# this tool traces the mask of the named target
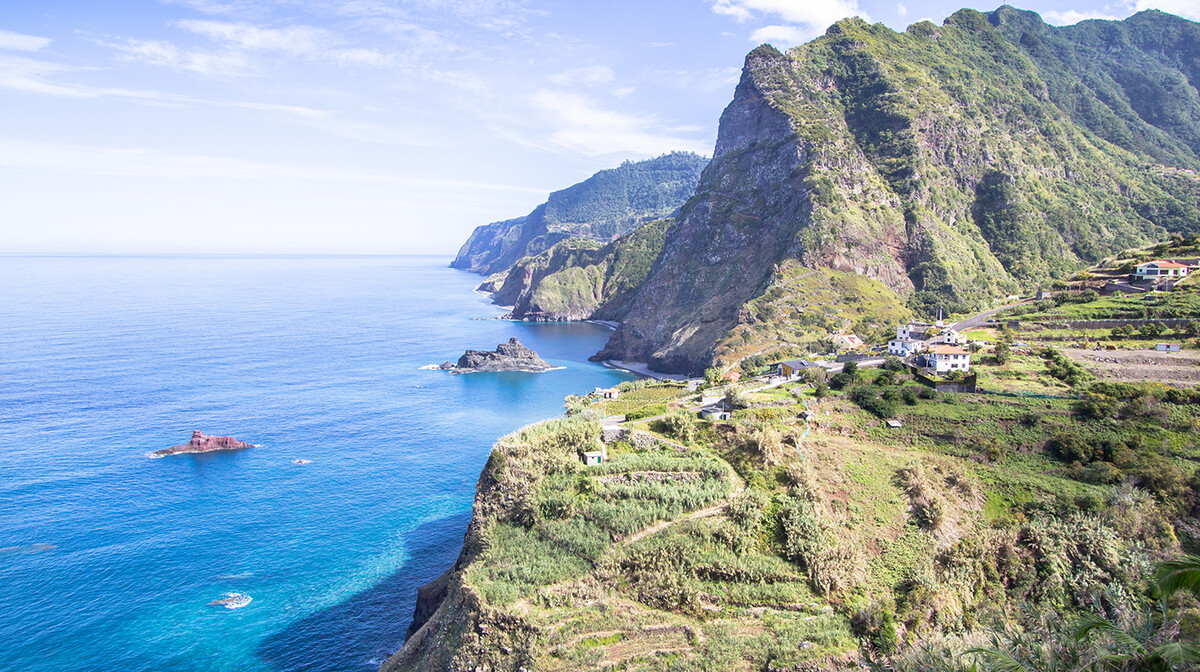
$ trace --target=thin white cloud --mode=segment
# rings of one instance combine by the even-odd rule
[[[1190,19],[1195,20],[1200,20],[1200,0],[1137,0],[1133,7],[1139,11],[1150,9],[1156,9]]]
[[[695,131],[693,127],[663,128],[654,118],[645,118],[604,109],[598,102],[586,96],[558,91],[541,90],[532,97],[532,102],[547,120],[551,129],[544,137],[551,145],[591,156],[629,154],[651,156],[675,150],[687,150],[703,153],[710,149],[702,143],[678,134]]]
[[[71,83],[59,83],[51,80],[51,76],[62,73],[82,70],[80,69],[28,58],[0,54],[0,88],[59,96],[81,98],[119,97],[150,101],[158,101],[164,98],[155,92],[109,87],[96,87]]]
[[[740,78],[741,72],[741,67],[727,67],[704,70],[656,70],[649,73],[655,86],[705,91],[724,91],[737,84]]]
[[[853,16],[869,19],[867,13],[859,8],[857,0],[712,0],[711,9],[716,13],[729,16],[742,24],[765,16],[772,24],[756,29],[751,36],[751,41],[776,41],[789,44],[796,44],[821,34],[836,21]]]
[[[784,46],[800,44],[814,37],[814,33],[812,29],[786,25],[771,25],[755,30],[750,37],[750,41],[757,43],[768,43]]]
[[[22,34],[0,29],[0,49],[23,51],[38,51],[45,47],[51,42],[50,38],[27,35]]]
[[[899,16],[903,18],[907,16],[908,9],[905,5],[901,3],[897,3],[896,7],[896,11]]]
[[[1050,24],[1059,26],[1072,25],[1084,20],[1095,19],[1116,20],[1118,17],[1099,11],[1083,11],[1071,10],[1061,11],[1049,10],[1041,13],[1042,17]]]
[[[120,52],[123,60],[144,62],[154,65],[165,66],[206,75],[243,75],[251,73],[252,65],[245,55],[232,51],[186,51],[167,41],[155,40],[131,40],[121,44],[113,44],[107,45]]]
[[[291,26],[283,28],[263,28],[249,24],[206,20],[182,20],[174,24],[180,28],[226,44],[232,47],[255,51],[276,51],[293,54],[301,54],[310,53],[332,42],[331,34],[323,29],[310,26]]]
[[[287,57],[324,61],[343,66],[385,67],[397,63],[397,58],[372,48],[341,46],[343,40],[330,30],[308,26],[294,26],[283,28],[265,28],[245,23],[204,20],[176,21],[176,27],[209,39],[217,43],[213,49],[185,49],[165,40],[146,40],[128,39],[124,43],[107,44],[122,53],[122,58],[209,75],[250,75],[261,69],[258,54],[271,54]]]
[[[223,179],[227,180],[258,179],[405,185],[435,189],[472,190],[544,194],[546,189],[501,184],[439,179],[414,178],[392,175],[343,171],[304,166],[263,163],[228,157],[172,154],[140,148],[111,148],[71,145],[57,145],[0,141],[0,167],[122,177],[174,179]]]
[[[601,65],[594,65],[579,68],[551,75],[547,78],[551,83],[561,86],[567,86],[575,84],[593,85],[611,82],[615,80],[615,74],[611,68]]]

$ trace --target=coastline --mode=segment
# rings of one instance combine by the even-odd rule
[[[601,363],[607,367],[622,370],[639,376],[643,378],[648,378],[658,380],[666,380],[683,381],[688,380],[688,376],[676,374],[667,374],[654,371],[649,368],[648,364],[639,362],[629,362],[621,360],[605,360]]]

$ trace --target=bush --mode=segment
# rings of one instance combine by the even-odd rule
[[[829,386],[836,390],[841,390],[856,381],[854,377],[844,372],[841,372],[831,377],[829,381]]]
[[[1011,354],[1011,347],[1007,341],[999,341],[994,348],[994,356],[997,364],[1004,365],[1009,361]]]
[[[1049,374],[1071,386],[1075,387],[1092,379],[1091,374],[1074,362],[1061,352],[1049,346],[1041,353]]]
[[[819,380],[813,384],[813,393],[816,398],[823,398],[829,395],[829,384],[823,380]]]
[[[682,410],[677,410],[666,415],[660,422],[663,429],[666,434],[675,438],[684,443],[690,443],[695,439],[696,429],[696,417],[690,412]]]

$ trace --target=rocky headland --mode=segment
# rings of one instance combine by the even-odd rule
[[[494,352],[474,350],[467,350],[459,359],[452,372],[459,373],[516,371],[521,372],[542,372],[555,368],[550,364],[543,360],[533,351],[513,337],[507,343],[499,344]]]
[[[224,436],[218,437],[205,435],[200,430],[194,430],[191,440],[187,443],[174,446],[150,453],[149,457],[158,458],[179,454],[190,454],[223,451],[239,450],[253,447],[253,445],[238,440],[232,437]]]

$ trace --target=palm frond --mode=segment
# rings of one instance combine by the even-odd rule
[[[1094,614],[1089,614],[1082,617],[1075,625],[1074,634],[1076,641],[1082,641],[1088,638],[1094,633],[1098,633],[1106,635],[1113,639],[1118,645],[1124,648],[1141,654],[1145,652],[1145,648],[1141,642],[1132,635],[1107,619]]]
[[[1180,590],[1190,591],[1200,597],[1200,556],[1192,555],[1186,555],[1178,559],[1160,563],[1157,568],[1155,578],[1157,586],[1164,597]]]
[[[974,654],[984,658],[988,663],[988,669],[994,672],[1032,672],[1032,668],[1022,663],[1006,651],[998,648],[976,648],[965,651],[962,655]]]
[[[1157,647],[1151,650],[1150,655],[1167,663],[1173,667],[1185,669],[1200,662],[1200,645],[1180,642],[1171,642]]]

